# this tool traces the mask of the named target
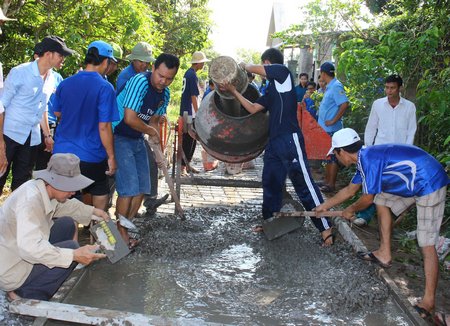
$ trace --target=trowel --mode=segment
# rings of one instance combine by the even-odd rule
[[[263,221],[262,226],[264,232],[268,240],[273,240],[293,231],[294,231],[304,225],[299,217],[311,216],[315,217],[317,213],[314,211],[296,211],[292,212],[280,212],[274,213],[274,216],[270,218]],[[341,216],[343,211],[327,211],[320,213],[320,216],[328,216],[326,217]]]

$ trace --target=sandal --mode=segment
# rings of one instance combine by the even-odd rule
[[[431,323],[433,323],[433,319],[432,315],[429,311],[424,308],[417,305],[417,304],[413,306],[413,307],[422,319]]]
[[[384,263],[377,258],[373,253],[374,252],[367,252],[359,251],[361,252],[357,252],[357,257],[363,260],[372,262],[377,264],[383,268],[387,269],[391,267],[392,267],[392,261],[390,261],[386,263]]]
[[[448,318],[449,320],[450,316],[442,312],[437,312],[434,317],[433,321],[434,325],[441,326],[448,326],[447,320]]]
[[[324,238],[321,239],[322,247],[328,247],[334,245],[335,241],[336,235],[333,229],[333,227],[331,233]],[[328,238],[329,240],[331,237],[332,241],[331,244],[328,245],[327,242]]]
[[[23,299],[13,291],[9,291],[6,293],[6,297],[7,301],[11,303],[12,302],[16,300]]]

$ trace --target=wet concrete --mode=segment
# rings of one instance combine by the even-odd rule
[[[96,307],[171,317],[199,318],[205,321],[241,325],[408,325],[407,318],[390,298],[387,287],[376,275],[374,267],[356,259],[349,245],[339,239],[333,248],[321,248],[318,233],[308,219],[302,229],[270,242],[262,235],[251,232],[251,227],[259,222],[259,206],[254,203],[247,205],[192,208],[186,210],[187,220],[183,222],[170,215],[143,218],[139,222],[144,241],[138,250],[133,254],[113,265],[105,260],[88,268],[84,276],[64,302]]]

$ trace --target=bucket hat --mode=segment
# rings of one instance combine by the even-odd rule
[[[351,145],[355,143],[360,140],[360,138],[356,131],[350,128],[344,128],[334,133],[332,137],[332,146],[330,150],[328,151],[327,155],[331,155],[333,152],[335,148],[340,148]]]
[[[85,188],[94,182],[94,181],[82,175],[80,171],[80,160],[76,155],[68,153],[59,153],[51,156],[46,169],[42,170],[34,171],[33,175],[35,179],[42,179],[57,190],[70,192],[77,191]]]
[[[135,45],[130,54],[126,56],[126,60],[127,59],[131,61],[134,60],[138,60],[144,62],[150,63],[155,61],[155,59],[152,55],[152,49],[151,45],[145,42],[140,42]]]
[[[0,7],[0,21],[14,21],[18,20],[16,19],[9,18],[5,16],[2,9]]]
[[[193,53],[191,61],[192,64],[197,63],[209,62],[210,61],[203,52],[199,51],[197,51]]]

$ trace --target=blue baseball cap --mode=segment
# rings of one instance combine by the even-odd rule
[[[324,62],[320,67],[320,71],[322,72],[331,73],[335,73],[335,66],[330,62]]]
[[[98,40],[100,41],[95,41],[89,44],[88,49],[88,53],[91,48],[95,48],[98,50],[98,54],[101,56],[109,58],[115,62],[118,62],[116,58],[113,55],[113,47],[109,44],[103,41]]]

